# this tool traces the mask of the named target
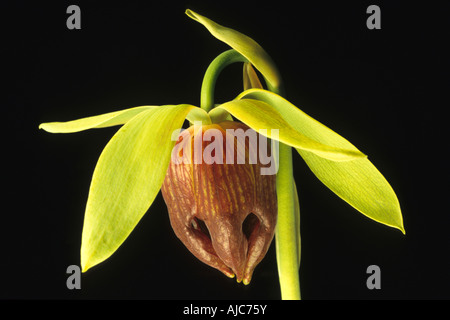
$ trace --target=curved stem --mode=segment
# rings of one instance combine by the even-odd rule
[[[298,216],[298,212],[296,212],[296,196],[295,185],[293,176],[292,155],[292,150],[290,146],[280,143],[279,148],[279,167],[277,175],[277,190],[278,212],[278,219],[275,236],[279,277],[282,299],[295,300],[300,299],[299,268],[299,254],[300,250]],[[203,79],[201,91],[200,107],[208,113],[214,106],[214,91],[217,79],[221,71],[230,64],[236,62],[249,62],[246,58],[234,49],[231,49],[221,54],[214,59],[209,66]],[[284,90],[281,83],[276,87],[271,86],[269,82],[265,79],[266,84],[269,90],[280,95],[284,95]]]
[[[213,60],[206,71],[203,80],[201,90],[201,96],[200,107],[208,113],[214,106],[214,91],[217,79],[222,70],[227,66],[232,63],[239,62],[247,62],[248,60],[238,52],[232,49],[222,53]]]

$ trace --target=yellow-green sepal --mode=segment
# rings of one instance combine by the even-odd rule
[[[142,112],[122,126],[105,147],[94,170],[87,203],[83,227],[81,253],[81,264],[83,272],[103,261],[113,254],[125,240],[151,205],[159,191],[165,176],[175,141],[172,133],[181,127],[188,113],[195,107],[190,105],[170,105],[149,109]]]
[[[219,40],[224,42],[244,56],[255,68],[259,70],[264,77],[270,84],[273,87],[279,87],[281,83],[281,77],[272,59],[262,47],[255,41],[249,37],[233,29],[222,26],[211,20],[189,9],[185,11],[189,17],[205,26],[211,34]]]
[[[263,101],[252,99],[242,99],[240,100],[233,100],[218,106],[209,112],[213,119],[215,115],[221,109],[225,110],[241,121],[262,134],[272,139],[275,139],[290,146],[316,154],[322,157],[336,161],[347,161],[366,156],[357,150],[347,149],[331,146],[315,141],[304,134],[301,128],[291,126],[274,107]],[[266,131],[260,131],[261,129]],[[278,136],[275,135],[277,132]]]
[[[252,66],[251,63],[246,62],[243,66],[243,83],[244,91],[249,89],[256,88],[263,89],[263,87],[260,81],[256,72]]]
[[[108,113],[65,122],[55,122],[43,123],[39,125],[39,128],[51,133],[69,133],[78,132],[94,128],[101,128],[125,124],[127,122],[140,113],[152,108],[158,108],[155,106],[140,106],[138,107],[130,108],[118,111]]]
[[[341,198],[366,216],[378,222],[398,229],[404,233],[403,219],[398,199],[394,191],[386,179],[368,159],[364,157],[354,159],[350,161],[340,162],[335,161],[304,149],[296,148],[314,174],[331,190]],[[251,89],[240,94],[238,99],[257,99],[265,102],[274,108],[290,126],[296,130],[300,130],[306,136],[320,143],[330,146],[347,150],[359,150],[347,140],[316,120],[311,117],[277,94],[265,90]]]

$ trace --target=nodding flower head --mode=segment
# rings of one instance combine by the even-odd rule
[[[249,283],[254,269],[264,257],[274,236],[277,214],[276,175],[261,175],[261,169],[265,166],[257,156],[258,147],[267,149],[267,144],[263,145],[260,139],[251,139],[260,135],[244,124],[230,121],[204,126],[197,130],[192,126],[180,134],[179,139],[173,150],[172,157],[162,188],[162,193],[168,208],[171,224],[177,236],[192,253],[203,262],[219,270],[229,277],[236,277],[238,282]],[[246,133],[243,138],[235,132]]]
[[[334,193],[364,215],[378,222],[405,232],[399,201],[392,187],[364,153],[343,137],[305,113],[285,98],[281,75],[267,52],[254,40],[238,31],[221,25],[189,9],[185,11],[189,17],[203,25],[212,35],[232,48],[222,53],[213,60],[206,70],[200,92],[200,107],[189,104],[143,105],[70,121],[42,123],[39,128],[54,133],[68,133],[122,125],[102,151],[93,173],[86,206],[81,243],[80,262],[83,273],[109,258],[123,243],[150,207],[161,188],[174,232],[192,253],[203,262],[246,284],[250,282],[254,269],[266,254],[274,235],[276,225],[276,252],[282,299],[300,299],[299,270],[300,260],[300,209],[293,171],[292,151],[296,151],[316,177]],[[213,98],[217,77],[225,67],[234,62],[244,62],[244,90],[232,100],[220,104]],[[178,131],[186,120],[194,125],[182,132]],[[260,82],[256,70],[263,77],[266,89]],[[270,152],[267,137],[276,149]],[[205,124],[199,127],[196,122]]]

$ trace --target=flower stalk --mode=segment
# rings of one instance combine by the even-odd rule
[[[292,148],[284,144],[280,143],[279,148],[279,166],[276,180],[278,209],[278,219],[275,233],[276,249],[276,253],[281,294],[283,300],[297,300],[301,299],[299,277],[300,247],[299,212],[296,212],[296,195],[293,177],[292,152]]]
[[[297,195],[294,184],[292,158],[292,150],[290,146],[280,143],[278,156],[273,157],[279,161],[276,182],[278,209],[278,217],[275,235],[277,260],[279,277],[282,299],[289,300],[300,300],[299,268],[300,255],[299,228],[299,216],[295,209],[296,199]],[[205,73],[202,84],[201,93],[201,108],[208,112],[215,107],[214,96],[215,85],[219,75],[227,66],[233,63],[238,62],[248,63],[248,59],[234,49],[222,53],[214,59],[208,67]],[[283,91],[281,77],[278,77],[277,87],[275,87],[265,78],[265,82],[269,90],[275,93],[279,94]],[[271,68],[276,70],[274,73],[280,74],[272,62]]]
[[[316,177],[329,189],[356,210],[372,220],[405,232],[400,205],[395,192],[384,177],[360,150],[343,137],[308,115],[284,98],[281,77],[271,58],[256,41],[237,31],[220,25],[188,9],[187,15],[207,28],[212,35],[232,48],[215,58],[204,75],[201,91],[201,107],[187,104],[155,106],[151,105],[136,107],[70,121],[41,123],[39,128],[52,133],[68,133],[113,126],[121,126],[102,151],[93,174],[84,219],[81,248],[81,265],[83,273],[109,258],[123,243],[149,208],[162,187],[175,233],[199,259],[246,284],[250,282],[253,270],[264,256],[275,233],[278,269],[282,299],[300,299],[299,271],[300,257],[300,223],[298,195],[293,177],[292,148],[296,150]],[[255,168],[246,165],[244,172],[235,172],[233,183],[225,183],[230,175],[221,173],[225,168],[216,163],[211,166],[194,165],[180,166],[190,174],[166,178],[168,170],[174,170],[171,156],[175,145],[180,146],[180,130],[185,120],[193,123],[200,122],[206,128],[220,130],[219,140],[225,137],[223,130],[245,125],[245,129],[271,139],[272,147],[271,156],[276,163],[275,168],[277,175],[254,175]],[[218,105],[214,105],[214,90],[217,78],[225,66],[235,62],[244,62],[244,91],[232,100]],[[201,146],[200,151],[215,150],[216,138]],[[268,90],[264,90],[252,65],[263,76]],[[210,208],[216,208],[219,219],[213,217]],[[197,198],[200,190],[209,197]],[[182,183],[178,189],[172,183]],[[262,169],[265,163],[255,164]],[[217,159],[215,151],[210,157]],[[250,145],[243,154],[250,152]],[[191,202],[183,205],[188,197]]]
[[[218,56],[211,62],[206,71],[203,80],[201,90],[201,94],[200,107],[208,113],[214,106],[214,91],[217,79],[220,74],[222,70],[232,63],[241,62],[247,62],[247,59],[234,49],[231,49],[224,52]]]

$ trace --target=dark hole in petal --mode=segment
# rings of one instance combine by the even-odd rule
[[[249,240],[252,234],[259,229],[260,222],[258,218],[255,214],[251,213],[250,213],[243,222],[242,229],[243,232],[248,241]]]
[[[191,222],[192,227],[196,230],[202,233],[208,237],[211,241],[211,237],[208,229],[206,225],[203,220],[194,217],[192,221]]]

